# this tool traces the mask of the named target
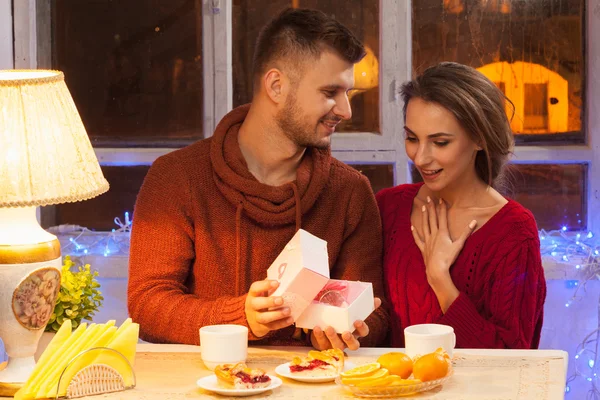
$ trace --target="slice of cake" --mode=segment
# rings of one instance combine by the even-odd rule
[[[319,351],[313,350],[309,352],[307,357],[295,357],[290,364],[290,372],[295,375],[312,376],[316,377],[325,376],[336,376],[343,370],[344,364],[344,352],[338,349],[327,349],[329,350]]]
[[[218,365],[214,371],[218,381],[219,385],[225,388],[242,389],[250,389],[265,388],[271,385],[271,378],[261,369],[249,369],[245,363],[239,363],[237,364],[230,364]]]

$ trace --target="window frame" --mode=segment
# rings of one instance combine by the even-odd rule
[[[332,139],[332,152],[335,157],[344,162],[352,164],[394,164],[394,185],[410,182],[409,160],[405,154],[402,131],[402,103],[398,91],[401,83],[411,77],[412,69],[412,6],[411,1],[379,0],[380,10],[380,110],[381,134],[363,133],[338,133]],[[600,97],[592,95],[600,92],[600,76],[593,71],[600,71],[600,41],[589,40],[594,37],[600,37],[600,0],[587,0],[584,4],[584,25],[586,34],[583,41],[586,58],[584,117],[582,128],[586,133],[586,143],[570,145],[521,145],[516,147],[511,163],[540,164],[584,163],[588,165],[585,187],[587,212],[587,230],[600,229],[600,207],[600,113],[593,110],[600,110]],[[204,121],[204,137],[209,137],[220,119],[232,108],[233,89],[232,80],[232,0],[202,0],[203,37]],[[49,68],[51,60],[50,41],[51,12],[49,2],[26,0],[13,3],[13,15],[0,12],[0,22],[6,19],[14,24],[14,68]],[[158,157],[175,149],[171,148],[100,148],[95,149],[100,164],[109,166],[150,165]],[[0,62],[6,64],[6,52],[11,48],[12,38],[6,36],[6,32],[0,32]],[[0,0],[0,9],[10,7],[11,0]]]
[[[13,21],[12,4],[11,0],[0,0],[0,69],[10,69],[14,68],[13,31]]]

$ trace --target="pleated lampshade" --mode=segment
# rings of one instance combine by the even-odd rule
[[[83,124],[65,82],[63,73],[59,71],[43,70],[0,70],[0,208],[15,207],[40,206],[85,200],[99,195],[107,191],[109,186],[103,175]]]

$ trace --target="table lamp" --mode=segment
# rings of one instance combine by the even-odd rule
[[[42,229],[36,217],[36,207],[89,199],[107,191],[109,186],[103,175],[85,129],[64,80],[63,72],[47,70],[0,70],[0,337],[3,341],[9,358],[6,368],[0,371],[0,397],[5,390],[20,387],[28,378],[35,364],[34,357],[38,341],[53,311],[60,286],[60,274],[62,263],[59,242],[55,236]]]

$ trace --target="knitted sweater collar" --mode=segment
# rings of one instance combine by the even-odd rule
[[[296,228],[300,229],[301,217],[312,207],[326,185],[328,180],[331,163],[330,149],[308,148],[298,168],[296,181],[276,187],[260,183],[249,171],[246,163],[239,147],[238,138],[239,129],[249,110],[249,104],[234,109],[223,118],[217,127],[212,138],[210,155],[213,168],[213,178],[220,191],[229,202],[238,209],[238,214],[243,208],[243,213],[259,224],[267,226],[276,226],[289,224],[295,222]]]

